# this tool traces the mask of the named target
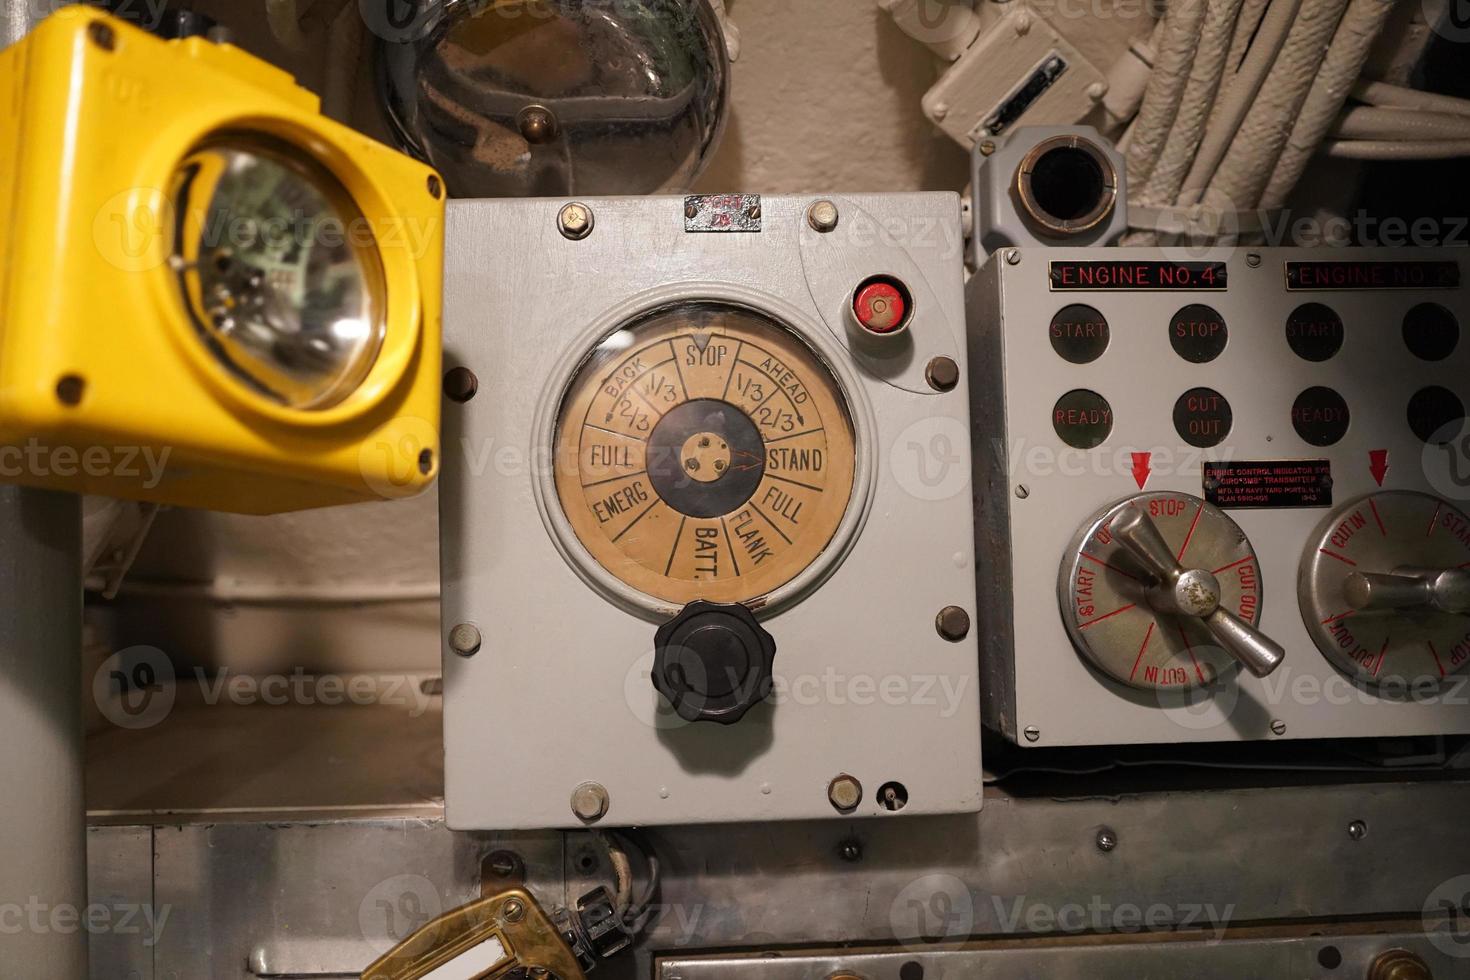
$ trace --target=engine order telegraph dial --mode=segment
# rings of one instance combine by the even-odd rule
[[[576,372],[561,403],[555,431],[555,482],[560,504],[575,535],[595,561],[624,584],[657,599],[682,605],[699,599],[738,604],[765,596],[796,578],[829,548],[852,498],[856,457],[853,424],[841,385],[815,352],[787,326],[754,310],[723,303],[686,303],[656,311],[612,334],[596,348]]]
[[[1443,679],[1470,667],[1470,518],[1443,499],[1419,492],[1387,491],[1352,501],[1329,516],[1310,539],[1302,560],[1298,592],[1304,623],[1320,651],[1339,669],[1368,684],[1411,683]]]
[[[1064,622],[1075,646],[1091,664],[1119,683],[1143,690],[1185,690],[1208,685],[1236,661],[1260,677],[1273,671],[1284,658],[1281,648],[1255,630],[1261,611],[1261,573],[1255,553],[1245,534],[1224,512],[1190,494],[1161,492],[1144,494],[1105,508],[1081,528],[1063,559],[1059,581],[1059,599]]]

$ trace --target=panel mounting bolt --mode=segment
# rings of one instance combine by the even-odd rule
[[[1118,838],[1116,832],[1109,828],[1104,827],[1099,830],[1096,837],[1096,845],[1099,850],[1105,853],[1113,851],[1118,846]]]
[[[1427,963],[1417,954],[1401,948],[1394,948],[1381,953],[1370,966],[1367,980],[1432,980],[1433,975]]]
[[[591,235],[595,222],[594,214],[588,205],[573,202],[563,207],[559,213],[558,222],[560,230],[564,237],[577,242]]]
[[[1270,724],[1270,729],[1272,733],[1278,736],[1282,736],[1286,733],[1287,727],[1285,722],[1280,720],[1273,720]]]
[[[506,901],[502,906],[502,915],[505,921],[514,923],[520,921],[524,916],[526,910],[524,905],[519,899],[511,898]]]
[[[958,366],[954,360],[946,356],[940,356],[932,359],[926,367],[926,379],[932,389],[941,392],[947,392],[952,390],[958,385],[959,377],[959,371]]]
[[[1246,257],[1246,262],[1249,267],[1254,268],[1258,268],[1262,263],[1262,257],[1256,253],[1248,253]]]
[[[600,820],[608,811],[610,800],[606,789],[600,784],[593,782],[584,782],[575,788],[571,797],[571,808],[575,816],[583,822],[590,823]]]
[[[1005,255],[1005,261],[1011,265],[1016,265],[1020,263],[1021,259],[1021,253],[1016,249],[1009,249]]]
[[[1041,734],[1038,728],[1031,726],[1025,729],[1023,733],[1026,740],[1033,743],[1039,741]]]
[[[451,629],[448,640],[451,650],[460,656],[467,657],[472,656],[480,650],[482,643],[482,636],[477,627],[469,623],[461,623]]]
[[[971,624],[970,617],[965,610],[957,606],[947,606],[940,611],[936,618],[936,630],[942,638],[951,642],[958,642],[964,639],[969,633]]]
[[[462,366],[456,366],[447,371],[444,376],[443,385],[444,392],[447,398],[456,403],[465,403],[474,397],[478,389],[478,378],[469,368]]]
[[[862,788],[860,782],[853,776],[843,773],[834,778],[829,784],[828,791],[829,800],[837,811],[844,814],[853,812],[858,806],[862,799]]]
[[[809,225],[816,231],[820,233],[830,233],[839,225],[840,213],[835,203],[829,200],[822,200],[815,203],[809,208],[807,216]]]
[[[1365,838],[1368,831],[1368,827],[1365,821],[1359,820],[1353,820],[1348,827],[1348,835],[1352,841],[1359,841]]]

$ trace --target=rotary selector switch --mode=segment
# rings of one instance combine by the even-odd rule
[[[730,725],[740,720],[751,707],[768,696],[772,688],[775,641],[744,605],[714,603],[700,600],[690,603],[673,619],[658,629],[655,638],[656,651],[652,675],[653,684],[679,717],[687,721],[712,721]]]
[[[1303,555],[1298,592],[1305,626],[1326,659],[1350,676],[1372,685],[1415,683],[1445,678],[1470,666],[1470,518],[1440,498],[1419,492],[1387,491],[1361,498],[1332,513],[1313,534]]]
[[[1243,531],[1219,509],[1190,494],[1161,492],[1139,495],[1103,509],[1080,529],[1062,562],[1058,595],[1066,628],[1078,651],[1096,668],[1123,685],[1146,690],[1185,690],[1208,685],[1236,661],[1258,676],[1270,674],[1284,660],[1284,649],[1255,629],[1261,613],[1261,573],[1254,550]]]

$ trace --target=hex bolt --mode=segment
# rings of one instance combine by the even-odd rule
[[[509,898],[502,906],[502,915],[505,921],[514,923],[519,921],[524,917],[526,909],[522,901],[516,898]]]
[[[1118,838],[1116,832],[1109,828],[1104,827],[1099,830],[1096,836],[1096,845],[1099,851],[1106,853],[1112,852],[1118,845]]]
[[[1286,733],[1287,727],[1285,722],[1281,720],[1273,720],[1270,724],[1270,729],[1272,733],[1278,736],[1282,736]]]
[[[1394,948],[1385,951],[1375,958],[1368,971],[1367,980],[1433,980],[1433,974],[1428,964],[1417,954],[1403,948]]]
[[[964,609],[957,606],[946,606],[936,616],[936,630],[943,639],[952,642],[958,642],[966,638],[970,630],[971,624],[970,616]]]
[[[588,781],[577,786],[571,796],[571,808],[575,816],[580,820],[587,823],[596,822],[606,815],[610,804],[608,792],[601,784]]]
[[[1021,252],[1017,249],[1009,249],[1005,254],[1005,261],[1011,265],[1018,265],[1021,261]]]
[[[835,203],[829,200],[821,200],[812,204],[808,211],[807,218],[810,227],[821,234],[830,233],[836,229],[840,220],[840,213]]]
[[[1352,841],[1360,841],[1366,837],[1368,830],[1368,826],[1366,822],[1361,820],[1354,820],[1348,826],[1348,835]]]
[[[595,217],[591,208],[582,203],[574,202],[564,206],[559,213],[558,223],[561,234],[569,240],[578,241],[585,239],[591,234],[595,224]]]
[[[461,623],[451,629],[448,640],[451,650],[461,657],[471,657],[480,650],[482,643],[482,636],[477,627],[469,623]]]
[[[464,403],[475,397],[478,389],[478,379],[474,372],[467,367],[457,366],[446,372],[443,381],[443,389],[446,397],[457,403]]]
[[[839,812],[845,814],[853,812],[861,802],[863,793],[861,783],[854,777],[843,772],[829,782],[828,792],[829,800],[834,808]]]
[[[1030,726],[1024,730],[1023,734],[1026,740],[1033,743],[1039,741],[1041,734],[1038,728]]]
[[[926,367],[926,380],[935,391],[946,392],[953,390],[959,383],[959,369],[957,364],[953,359],[946,356],[940,356],[932,359]]]

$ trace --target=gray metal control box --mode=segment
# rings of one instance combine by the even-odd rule
[[[454,829],[504,829],[906,815],[977,810],[981,802],[979,688],[960,206],[955,194],[813,197],[748,196],[451,202],[448,213],[445,312],[446,391],[441,499],[447,818]]]
[[[1455,250],[1260,249],[1202,253],[1167,249],[1018,249],[994,258],[969,285],[985,722],[1024,747],[1413,735],[1470,731],[1470,518],[1470,439],[1464,420],[1470,386],[1470,306],[1463,289],[1465,254]],[[1168,595],[1170,581],[1197,591]]]

